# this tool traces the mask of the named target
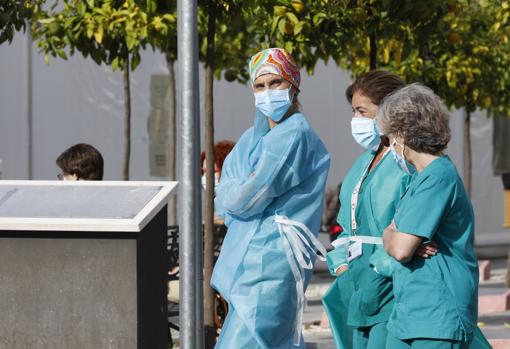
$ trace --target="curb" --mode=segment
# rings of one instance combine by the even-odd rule
[[[489,260],[482,260],[478,262],[479,266],[479,282],[487,281],[490,279],[491,269],[491,261]]]
[[[483,315],[487,314],[504,312],[510,309],[510,290],[508,290],[502,294],[493,295],[489,295],[479,296],[478,303],[478,309],[479,315]]]
[[[491,345],[493,349],[510,349],[510,339],[490,339],[488,340]]]

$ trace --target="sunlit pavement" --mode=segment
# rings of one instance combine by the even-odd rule
[[[331,331],[324,323],[323,316],[323,309],[320,301],[321,297],[327,289],[333,279],[319,263],[318,270],[314,274],[308,289],[307,294],[308,306],[305,310],[304,317],[304,335],[307,348],[327,349],[334,348]],[[507,309],[495,310],[485,309],[481,300],[479,307],[480,312],[478,325],[490,342],[494,349],[510,349],[510,297],[506,297],[507,302],[503,302]],[[504,281],[506,270],[506,260],[498,259],[491,262],[492,265],[489,279],[480,282],[479,291],[480,299],[488,296],[493,298],[488,301],[496,302],[505,295],[510,294],[504,285]]]
[[[307,349],[335,349],[331,331],[324,319],[323,307],[321,301],[322,296],[326,291],[333,280],[327,269],[325,262],[317,260],[314,270],[314,273],[306,292],[307,305],[304,312],[303,319],[303,333]],[[484,314],[482,310],[479,319],[479,326],[490,341],[494,349],[510,349],[510,310],[491,312]],[[506,260],[500,258],[492,261],[487,280],[480,282],[479,294],[481,298],[488,295],[502,294],[508,291],[504,285],[504,279],[506,271]],[[329,247],[328,236],[320,233],[319,238],[323,244]],[[175,335],[179,336],[176,331]]]
[[[303,333],[305,340],[307,349],[335,349],[330,328],[325,326],[323,308],[321,301],[322,296],[333,280],[333,277],[318,264],[318,270],[314,274],[306,292],[307,304],[303,317]]]

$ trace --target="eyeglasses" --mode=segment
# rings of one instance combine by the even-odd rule
[[[61,172],[57,174],[58,181],[59,180],[63,180],[64,179],[64,175],[63,172]]]

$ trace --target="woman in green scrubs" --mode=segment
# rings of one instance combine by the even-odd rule
[[[384,348],[386,339],[386,324],[393,307],[392,279],[377,274],[369,265],[369,258],[377,248],[372,238],[381,243],[382,230],[390,224],[395,212],[395,207],[408,184],[410,177],[399,169],[389,152],[389,147],[382,144],[380,134],[374,119],[384,97],[406,85],[398,76],[388,72],[375,70],[360,76],[346,91],[347,99],[352,105],[354,115],[351,121],[352,134],[357,143],[367,149],[356,161],[343,180],[340,196],[341,205],[338,221],[344,230],[337,241],[348,241],[328,254],[327,258],[329,270],[336,278],[324,297],[323,302],[330,324],[337,349],[371,349]],[[434,245],[422,247],[417,253],[425,255],[434,253]],[[356,245],[349,242],[349,238],[365,238],[365,243]],[[351,251],[351,257],[347,256]]]
[[[452,161],[442,153],[450,140],[449,113],[441,100],[431,89],[419,84],[410,84],[386,98],[377,115],[378,124],[383,133],[389,138],[392,157],[405,174],[413,174],[410,185],[397,206],[394,221],[383,231],[384,250],[398,262],[393,271],[393,280],[395,303],[389,320],[386,347],[391,349],[408,348],[418,349],[425,348],[468,348],[475,337],[483,342],[483,337],[477,328],[478,266],[473,246],[474,238],[474,213],[463,184]],[[438,248],[436,255],[426,259],[413,257],[416,250],[422,243],[434,241]],[[373,260],[374,267],[377,271],[381,266]]]

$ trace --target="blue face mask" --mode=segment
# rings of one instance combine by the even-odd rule
[[[271,89],[267,89],[262,92],[255,93],[255,105],[258,110],[263,114],[268,117],[270,117],[273,121],[277,122],[281,121],[283,117],[288,110],[292,104],[292,100],[290,94],[290,88],[283,90]]]
[[[351,121],[351,129],[352,135],[356,142],[363,147],[370,150],[377,151],[381,141],[380,134],[379,130],[376,124],[374,119],[366,117],[353,117]]]
[[[390,147],[393,157],[395,161],[401,169],[403,171],[408,175],[412,175],[416,172],[416,168],[411,164],[407,161],[405,160],[404,151],[405,145],[398,143],[395,138],[390,146]],[[398,154],[395,149],[394,146],[395,144],[399,145],[402,149],[402,154]]]

